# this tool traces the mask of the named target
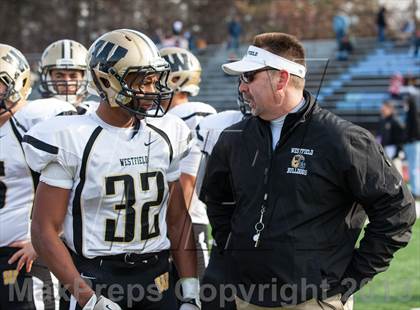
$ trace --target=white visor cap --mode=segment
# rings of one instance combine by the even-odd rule
[[[280,70],[284,70],[292,74],[304,79],[306,74],[306,68],[302,65],[295,62],[289,60],[285,58],[274,54],[264,49],[259,48],[255,46],[251,45],[248,49],[246,54],[241,60],[225,64],[222,65],[222,68],[225,73],[231,75],[239,75],[243,73],[260,69],[265,67],[269,67]]]

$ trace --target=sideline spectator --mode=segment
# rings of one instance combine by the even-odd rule
[[[333,29],[336,35],[337,48],[340,49],[341,44],[343,39],[348,33],[348,31],[350,23],[349,18],[345,12],[341,11],[336,15],[334,16],[333,21]]]
[[[418,29],[417,29],[415,33],[414,44],[414,52],[413,56],[416,57],[418,56],[420,47],[420,28]]]
[[[400,87],[400,96],[403,97],[411,96],[415,96],[415,97],[420,95],[420,90],[417,86],[416,88],[416,77],[411,75],[409,76],[407,76],[404,80],[404,85]]]
[[[163,32],[161,28],[157,28],[153,33],[151,37],[152,41],[158,46],[160,46],[164,37]]]
[[[397,44],[404,45],[411,42],[415,35],[415,24],[414,20],[410,19],[405,21],[404,22],[396,36],[398,41],[397,40]]]
[[[344,61],[348,60],[349,56],[349,54],[351,54],[353,50],[353,45],[348,35],[345,35],[341,40],[339,47],[339,49],[337,55],[337,60]]]
[[[207,47],[207,41],[203,38],[197,38],[196,43],[197,53],[200,54],[204,53]]]
[[[398,152],[402,150],[402,145],[404,141],[404,127],[398,119],[396,113],[394,105],[390,101],[385,101],[381,108],[381,119],[380,123],[379,132],[380,141],[384,148],[385,152],[390,159],[394,159],[398,156]]]
[[[230,53],[229,54],[229,59],[236,59],[238,54],[239,48],[240,34],[241,36],[242,28],[238,16],[235,16],[228,24],[228,34],[229,36],[228,41],[227,48]]]
[[[402,75],[398,72],[393,75],[392,75],[390,83],[388,90],[389,94],[390,94],[391,98],[396,99],[402,99],[401,94],[401,88],[404,84],[404,79]]]
[[[178,20],[173,23],[172,30],[172,36],[166,37],[162,42],[162,47],[178,47],[186,49],[190,48],[189,47],[189,43],[187,39],[183,36],[183,23]]]
[[[409,96],[405,104],[406,112],[406,143],[404,146],[404,150],[408,162],[409,172],[409,183],[414,197],[418,200],[420,199],[420,121],[418,111],[415,100],[416,100],[414,96]]]
[[[386,18],[386,8],[383,6],[382,6],[377,14],[376,18],[376,22],[378,31],[378,41],[380,42],[384,42],[386,38],[385,37],[385,33],[387,25]]]

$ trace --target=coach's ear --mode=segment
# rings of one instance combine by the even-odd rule
[[[281,71],[276,71],[277,76],[276,83],[276,90],[279,91],[284,91],[289,82],[290,76],[290,75],[287,71],[283,70],[279,70]]]

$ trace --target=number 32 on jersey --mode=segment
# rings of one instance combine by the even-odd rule
[[[160,232],[159,225],[159,215],[163,200],[165,191],[165,180],[162,172],[157,171],[155,172],[145,172],[140,174],[141,191],[151,191],[156,193],[154,200],[147,201],[143,201],[138,215],[135,207],[137,202],[135,192],[136,190],[134,177],[128,174],[106,177],[105,184],[106,197],[112,196],[116,196],[116,184],[122,181],[123,187],[123,195],[120,203],[113,206],[116,213],[116,218],[112,219],[106,219],[105,241],[110,242],[131,242],[135,238],[136,224],[140,220],[140,239],[143,241],[159,236]],[[117,227],[123,224],[124,236],[117,236]],[[149,223],[149,213],[153,211],[152,223]],[[125,218],[121,218],[121,211],[125,210]],[[150,188],[153,184],[157,188]]]

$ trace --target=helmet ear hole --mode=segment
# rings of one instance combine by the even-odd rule
[[[27,82],[27,78],[26,77],[23,81],[23,88],[25,86]]]
[[[106,79],[102,77],[100,79],[103,85],[107,88],[111,87],[110,86],[110,82]]]

